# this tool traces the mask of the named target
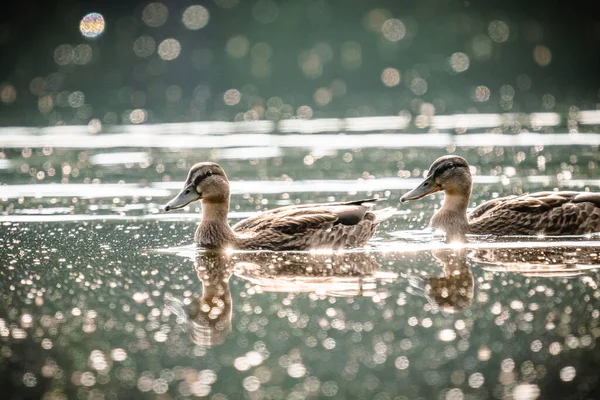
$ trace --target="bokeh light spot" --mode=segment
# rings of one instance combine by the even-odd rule
[[[520,384],[514,388],[513,395],[513,399],[518,400],[534,400],[538,398],[540,394],[540,390],[538,386],[533,384]]]
[[[147,57],[153,54],[156,48],[156,43],[154,39],[149,36],[141,36],[136,39],[133,45],[133,50],[135,54],[139,57]]]
[[[73,47],[67,44],[62,44],[55,49],[54,54],[54,61],[59,65],[66,65],[71,63],[73,59]]]
[[[208,11],[205,7],[198,5],[194,5],[187,8],[184,12],[182,16],[182,21],[184,25],[187,29],[194,30],[200,29],[204,27],[208,24],[210,16]]]
[[[314,94],[313,98],[316,104],[321,105],[319,106],[324,106],[330,103],[332,99],[332,93],[331,89],[322,87],[317,90]]]
[[[102,123],[99,119],[95,118],[95,119],[90,120],[88,124],[88,132],[94,134],[95,134],[99,133],[102,129]]]
[[[427,81],[421,78],[415,78],[411,81],[410,86],[410,90],[416,95],[421,95],[425,94],[428,88],[428,86]]]
[[[17,95],[17,92],[13,85],[6,84],[2,84],[4,85],[0,85],[0,101],[5,104],[9,104],[13,103],[16,99]]]
[[[419,108],[420,114],[425,116],[430,117],[434,116],[436,108],[435,108],[434,104],[430,103],[422,103]]]
[[[136,109],[132,111],[131,112],[129,118],[131,123],[135,124],[139,124],[145,122],[147,118],[147,114],[146,110],[142,109]]]
[[[451,329],[445,329],[438,332],[438,339],[442,341],[447,342],[453,341],[456,337],[457,336],[455,331]]]
[[[488,26],[488,34],[493,41],[500,43],[507,41],[509,37],[510,31],[509,26],[503,21],[496,20],[491,22]]]
[[[395,364],[396,368],[400,370],[404,370],[408,368],[410,364],[409,359],[405,356],[400,356],[395,360]]]
[[[506,101],[511,100],[514,98],[515,92],[514,88],[510,85],[502,85],[499,90],[500,95],[501,99]]]
[[[303,377],[306,373],[306,368],[303,364],[299,363],[294,363],[287,367],[288,376],[289,375],[293,378],[299,378]]]
[[[36,96],[40,95],[45,91],[46,87],[46,79],[42,77],[37,77],[32,79],[29,85],[29,89],[32,94]]]
[[[27,387],[32,387],[36,386],[37,382],[37,379],[33,373],[25,373],[23,377],[23,384]]]
[[[390,41],[395,42],[403,39],[406,33],[406,28],[403,22],[397,19],[387,19],[383,24],[381,28],[381,32],[386,39]]]
[[[175,59],[179,56],[181,49],[181,45],[176,39],[170,38],[164,40],[159,44],[158,49],[158,55],[164,60],[170,61]]]
[[[542,96],[542,101],[544,108],[550,110],[554,108],[556,104],[556,100],[554,96],[551,94],[546,94]]]
[[[312,118],[313,114],[313,110],[310,106],[306,105],[303,105],[298,108],[296,113],[298,118],[303,119],[308,119]]]
[[[226,45],[226,50],[228,54],[234,58],[242,58],[248,53],[249,47],[249,43],[248,39],[244,36],[236,36],[229,39]]]
[[[258,61],[266,61],[270,59],[273,53],[272,49],[270,45],[264,42],[259,42],[253,46],[251,50],[251,54],[252,58]]]
[[[491,93],[490,89],[487,86],[481,85],[477,87],[476,87],[473,93],[473,100],[479,102],[484,102],[489,100]]]
[[[534,48],[533,56],[536,63],[542,67],[546,66],[550,64],[552,59],[552,55],[550,50],[547,46],[539,45]]]
[[[76,91],[72,93],[71,93],[68,98],[68,103],[70,107],[77,108],[83,106],[83,105],[85,101],[85,94],[80,91]]]
[[[573,380],[575,378],[576,374],[576,369],[572,366],[568,366],[563,368],[560,370],[560,379],[565,382],[569,382]]]
[[[92,58],[92,47],[86,44],[81,44],[76,46],[73,50],[73,63],[80,65],[84,65],[90,62]]]
[[[449,60],[450,65],[453,71],[459,73],[466,71],[470,65],[470,60],[467,54],[461,52],[457,52],[452,54]]]
[[[384,84],[385,85],[389,87],[393,87],[398,85],[400,82],[400,73],[397,69],[393,68],[386,68],[382,73],[381,75],[381,79]]]
[[[241,93],[236,89],[228,89],[224,94],[224,103],[227,105],[231,106],[235,105],[239,103],[241,99]]]
[[[474,373],[469,377],[468,382],[469,386],[475,389],[482,387],[485,381],[483,374],[479,373]]]
[[[104,18],[101,14],[97,13],[89,13],[82,18],[79,28],[82,35],[88,38],[94,38],[102,34],[105,28],[105,22]]]
[[[260,23],[267,24],[275,21],[279,14],[279,8],[277,4],[272,0],[260,0],[252,7],[252,13],[255,19]]]
[[[161,3],[155,2],[147,5],[144,9],[142,13],[142,19],[147,26],[154,27],[158,27],[164,24],[168,17],[168,9],[165,5]]]
[[[298,62],[304,74],[307,78],[312,79],[317,78],[321,76],[323,71],[323,64],[320,57],[317,53],[313,51],[307,52],[302,52],[299,56]]]
[[[119,361],[117,362],[123,361],[127,358],[127,354],[125,350],[120,348],[116,348],[111,351],[111,358],[115,361]]]

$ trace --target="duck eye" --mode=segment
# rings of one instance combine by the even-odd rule
[[[212,171],[210,170],[209,169],[206,173],[206,176],[209,177],[213,175]]]
[[[451,162],[448,166],[449,169],[451,169],[455,167],[456,166],[452,163]]]

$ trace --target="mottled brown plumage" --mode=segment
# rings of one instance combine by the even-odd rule
[[[195,241],[203,247],[219,249],[225,248],[242,249],[287,250],[335,249],[359,247],[365,245],[372,236],[380,222],[393,214],[394,209],[389,208],[377,211],[371,211],[371,206],[377,199],[371,199],[347,202],[287,206],[264,212],[256,216],[239,222],[231,228],[226,220],[229,207],[229,182],[222,168],[214,163],[201,163],[193,166],[188,174],[183,190],[164,207],[166,211],[183,207],[196,200],[202,200],[203,218],[195,234]]]
[[[477,207],[467,215],[467,209],[472,186],[471,174],[466,160],[457,156],[446,156],[440,158],[433,163],[426,178],[422,184],[402,197],[402,201],[415,200],[438,191],[444,191],[445,197],[443,207],[432,217],[431,226],[452,235],[457,234],[529,235],[578,235],[600,231],[600,193],[564,191],[551,191],[503,197],[486,202]]]

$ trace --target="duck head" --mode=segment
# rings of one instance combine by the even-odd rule
[[[195,201],[201,200],[205,203],[228,203],[229,199],[229,182],[224,171],[218,164],[210,162],[205,162],[194,165],[189,172],[183,188],[177,196],[167,203],[163,210],[167,211],[182,208]]]
[[[424,181],[417,187],[402,196],[400,200],[404,202],[411,200],[417,200],[439,191],[444,191],[446,196],[467,197],[467,202],[471,193],[472,181],[470,170],[467,162],[464,158],[453,155],[449,155],[437,159],[431,166]]]

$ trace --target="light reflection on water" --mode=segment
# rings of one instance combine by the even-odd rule
[[[410,118],[405,116],[388,116],[384,117],[372,117],[313,119],[283,119],[278,122],[268,121],[249,121],[227,122],[217,121],[115,126],[107,129],[107,133],[176,135],[182,134],[202,135],[240,133],[310,133],[333,132],[372,132],[390,130],[403,130],[409,128]],[[509,129],[528,127],[537,130],[547,127],[555,127],[565,123],[557,112],[527,114],[521,113],[489,114],[461,114],[428,116],[426,125],[435,129],[465,131],[469,129],[500,128]],[[20,127],[0,128],[0,134],[5,141],[9,136],[48,135],[82,134],[91,130],[86,126],[51,126],[40,128],[30,128]],[[575,122],[584,125],[597,125],[600,120],[600,110],[584,110],[578,112]]]
[[[0,199],[14,199],[24,197],[38,199],[62,197],[78,197],[82,199],[93,199],[123,197],[166,197],[173,196],[183,185],[183,180],[169,183],[157,182],[151,183],[146,188],[133,184],[77,184],[45,185],[35,184],[13,185],[3,185]],[[418,178],[374,178],[366,180],[362,179],[354,180],[316,180],[294,181],[270,181],[266,186],[264,181],[231,181],[231,195],[257,194],[306,193],[349,193],[353,194],[391,190],[408,190],[413,188],[422,181]],[[547,186],[557,182],[556,177],[544,176],[537,176],[524,179],[493,176],[473,176],[475,191],[478,185],[501,184],[505,186],[518,187],[531,183]],[[574,190],[587,187],[595,188],[600,187],[600,179],[572,179],[559,182],[562,187]],[[57,213],[64,212],[64,208],[56,208]],[[117,211],[125,211],[127,208]]]
[[[448,146],[563,146],[579,145],[583,146],[600,144],[600,134],[592,133],[552,133],[522,132],[518,134],[498,133],[468,133],[464,134],[442,133],[379,133],[387,128],[375,127],[371,133],[359,133],[339,134],[337,129],[332,133],[296,134],[292,133],[284,135],[272,134],[270,129],[266,130],[259,124],[266,121],[254,121],[260,129],[243,129],[236,133],[240,127],[233,128],[222,132],[204,128],[199,133],[193,132],[193,123],[177,125],[173,124],[142,126],[125,126],[117,127],[110,132],[101,134],[92,134],[87,132],[86,127],[73,127],[45,128],[40,131],[27,128],[19,128],[25,133],[16,135],[13,128],[0,128],[0,147],[7,148],[38,147],[51,146],[74,149],[92,149],[138,147],[142,142],[146,148],[196,148],[213,149],[235,147],[262,148],[297,148],[339,149],[370,148],[404,149],[409,148],[444,148]],[[305,124],[314,123],[309,120],[289,120],[297,124]],[[355,128],[346,131],[365,131],[362,124]],[[402,127],[390,126],[386,129],[393,131]]]
[[[49,155],[5,151],[13,172],[27,163],[26,174],[1,172],[5,185],[0,187],[0,258],[5,264],[0,270],[0,367],[7,385],[32,398],[55,392],[69,399],[93,391],[121,397],[149,396],[165,389],[171,397],[194,394],[233,399],[248,396],[286,398],[290,396],[352,398],[358,393],[365,398],[450,398],[455,395],[477,398],[535,395],[565,397],[576,392],[589,393],[585,386],[597,381],[597,346],[600,335],[598,237],[469,237],[469,243],[447,244],[425,228],[440,197],[401,207],[390,223],[383,224],[368,248],[335,253],[234,252],[220,258],[191,245],[199,208],[195,205],[181,213],[163,214],[158,209],[180,186],[190,164],[216,155],[232,180],[232,221],[256,214],[260,209],[298,202],[356,199],[373,195],[390,198],[384,205],[397,205],[399,196],[419,180],[418,176],[441,151],[433,149],[409,150],[378,149],[333,153],[305,160],[320,151],[282,150],[279,144],[253,147],[252,157],[245,157],[243,144],[222,144],[221,153],[158,151],[136,148],[92,153],[67,150]],[[598,185],[595,138],[585,146],[546,150],[528,144],[515,150],[490,141],[484,134],[485,147],[456,148],[482,173],[476,176],[474,203],[516,190],[538,190],[557,185],[594,190]],[[61,175],[38,181],[37,172],[62,167],[65,162],[81,174],[60,185]],[[381,135],[422,140],[419,136]],[[398,170],[409,172],[406,178],[396,177]],[[356,135],[368,141],[372,135]],[[546,159],[541,169],[538,156]]]

